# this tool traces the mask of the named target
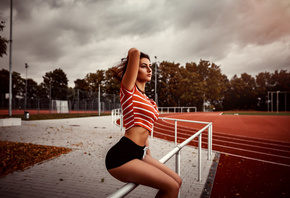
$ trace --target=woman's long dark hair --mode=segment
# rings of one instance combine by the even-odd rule
[[[127,58],[123,58],[121,59],[121,63],[116,66],[114,70],[115,74],[115,77],[119,80],[121,81],[126,71],[128,63],[128,55]],[[140,60],[141,58],[145,58],[149,59],[150,62],[150,58],[149,55],[146,54],[142,52],[140,52]]]

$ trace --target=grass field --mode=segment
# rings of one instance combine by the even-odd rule
[[[98,113],[82,113],[76,114],[78,113],[64,114],[58,114],[52,113],[54,114],[30,114],[28,120],[38,120],[55,119],[59,119],[76,118],[85,117],[98,116]],[[231,111],[227,112],[223,112],[222,115],[251,115],[256,116],[254,115],[265,116],[290,116],[290,112],[278,112],[280,113],[272,112],[265,112],[247,111]],[[11,116],[14,118],[21,118],[22,120],[26,120],[24,115],[22,114],[16,114]],[[104,116],[111,115],[111,113],[107,112],[105,113],[101,113],[101,116]],[[0,119],[3,118],[9,118],[9,115],[0,115]]]
[[[79,114],[30,114],[28,120],[40,120],[55,119],[59,119],[76,118],[85,117],[98,116],[98,114],[96,113],[81,113]],[[21,118],[22,120],[26,120],[24,116],[25,115],[13,115],[12,118]],[[0,115],[0,119],[3,118],[11,118],[7,115]],[[101,113],[101,116],[111,115],[111,113]]]
[[[252,115],[267,116],[290,116],[290,112],[278,112],[280,113],[274,112],[242,112],[236,111],[238,112],[225,112],[221,114],[224,115]]]

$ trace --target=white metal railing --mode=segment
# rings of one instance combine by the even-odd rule
[[[175,147],[168,153],[159,160],[160,162],[164,164],[165,163],[175,155],[176,156],[175,165],[175,170],[178,175],[180,175],[180,152],[182,148],[188,144],[194,139],[198,136],[198,181],[201,181],[201,161],[202,139],[202,132],[208,129],[208,152],[207,159],[211,161],[212,151],[212,123],[210,122],[201,122],[197,121],[185,120],[170,118],[160,117],[159,119],[165,120],[169,120],[174,121],[175,129]],[[195,123],[204,124],[207,126],[205,126],[193,135],[181,143],[177,145],[177,122],[184,122]],[[123,197],[127,195],[136,188],[139,184],[134,184],[136,183],[129,182],[122,187],[107,197],[112,198],[116,198]],[[120,119],[120,125],[121,131],[123,127],[122,124],[122,116],[119,110],[114,109],[113,111],[112,109],[112,122],[117,125],[117,119]],[[151,137],[153,137],[153,132],[152,130]],[[180,197],[180,193],[179,191],[179,196],[177,197]]]
[[[184,109],[189,113],[192,109],[195,112],[197,112],[197,108],[195,107],[158,107],[158,109],[161,114],[166,113],[178,113],[178,112],[182,113]]]
[[[116,125],[117,125],[117,120],[120,119],[121,115],[122,115],[122,111],[121,108],[117,108],[119,109],[114,109],[111,111],[112,123]]]

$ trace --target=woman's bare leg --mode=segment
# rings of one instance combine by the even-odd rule
[[[150,156],[152,155],[146,155],[144,159],[142,160],[145,162],[152,165],[153,166],[159,169],[174,179],[179,185],[179,187],[181,186],[182,182],[182,181],[179,175],[171,169],[165,165],[160,162],[156,159],[152,157]]]
[[[109,170],[110,174],[120,181],[137,183],[143,185],[149,186],[155,188],[160,190],[156,196],[157,197],[166,197],[170,198],[177,197],[179,190],[179,184],[170,176],[163,171],[148,163],[141,160],[135,159],[119,167],[112,169]]]

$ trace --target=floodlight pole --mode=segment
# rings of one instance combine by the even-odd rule
[[[157,63],[158,65],[157,60],[157,56],[155,56],[155,62],[156,60],[155,67],[155,89],[154,87],[155,93],[155,102],[158,107],[158,103],[157,88]]]
[[[52,103],[51,96],[51,77],[50,79],[49,92],[49,112],[52,113],[52,108],[51,105],[52,107],[51,101]]]
[[[269,105],[270,101],[269,96],[269,90],[267,93],[267,112],[269,112]]]
[[[271,112],[273,112],[273,92],[271,92]]]
[[[28,67],[29,67],[27,63],[25,63],[26,73],[26,82],[25,95],[25,102],[24,109],[26,112],[27,98],[27,73]]]
[[[100,99],[100,85],[99,83],[98,90],[98,115],[100,116],[101,107],[100,104],[101,106]]]
[[[277,91],[277,103],[276,101],[277,107],[277,114],[279,111],[279,92],[281,91]]]
[[[9,45],[10,43],[9,52],[9,116],[12,116],[12,25],[13,9],[13,0],[10,0],[10,36]]]

